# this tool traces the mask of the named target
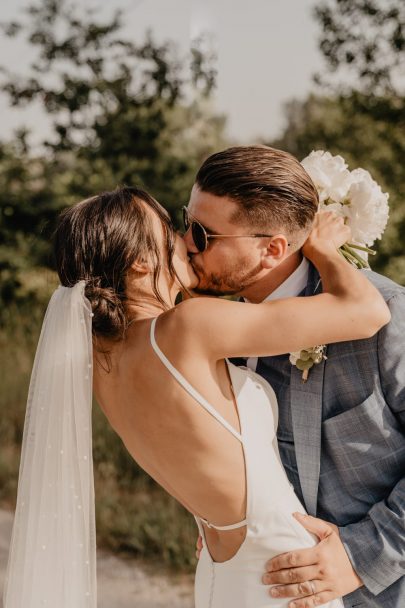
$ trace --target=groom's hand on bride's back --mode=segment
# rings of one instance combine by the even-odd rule
[[[199,559],[203,547],[202,538],[203,537],[199,536],[198,537],[196,544],[196,558]]]
[[[321,541],[314,547],[292,551],[275,557],[267,562],[265,573],[262,580],[265,585],[275,585],[270,590],[270,595],[275,598],[293,598],[288,606],[292,608],[310,608],[321,605],[348,594],[363,586],[363,583],[353,568],[340,537],[338,528],[334,525],[317,518],[297,514],[298,521],[311,533],[316,535]]]

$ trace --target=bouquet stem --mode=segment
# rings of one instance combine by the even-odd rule
[[[356,253],[355,248],[359,249],[361,247],[357,246],[353,247],[352,245],[346,244],[339,249],[343,255],[349,262],[355,266],[360,269],[369,268],[368,262],[361,257],[361,256]],[[361,250],[366,250],[365,248],[361,248]]]
[[[356,266],[358,266],[358,260],[348,251],[346,251],[343,247],[339,249],[339,251],[344,258],[350,263]]]
[[[366,252],[371,255],[376,255],[377,252],[369,247],[363,246],[356,244],[351,243],[347,243],[347,246],[351,248],[351,249],[355,249]]]
[[[309,369],[307,369],[303,371],[302,376],[302,383],[306,383],[308,379],[309,373]]]

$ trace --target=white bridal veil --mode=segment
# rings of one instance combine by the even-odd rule
[[[92,354],[91,307],[84,294],[85,282],[81,281],[71,288],[59,287],[51,298],[43,324],[32,373],[25,421],[17,500],[4,596],[4,608],[97,608],[96,553],[91,420],[92,392]]]

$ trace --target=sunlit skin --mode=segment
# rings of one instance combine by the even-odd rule
[[[268,351],[275,354],[304,347],[311,335],[318,342],[368,336],[387,321],[387,310],[378,293],[360,273],[356,273],[336,252],[336,247],[347,240],[349,233],[341,221],[327,214],[308,243],[308,254],[323,275],[327,293],[313,298],[300,298],[258,305],[237,303],[215,298],[193,298],[175,307],[175,300],[181,289],[180,282],[169,275],[163,256],[159,287],[166,305],[162,305],[153,294],[152,271],[147,260],[135,261],[126,279],[130,325],[122,342],[99,340],[100,348],[110,351],[108,372],[105,357],[94,350],[94,392],[100,406],[132,456],[155,480],[191,512],[219,525],[227,525],[244,519],[246,511],[245,465],[241,443],[195,402],[170,374],[156,355],[150,344],[150,321],[157,316],[156,340],[162,351],[172,363],[236,430],[240,430],[237,410],[225,358],[250,353],[260,356]],[[206,529],[207,541],[211,554],[216,561],[228,560],[237,551],[245,536],[245,527],[228,532]],[[189,264],[185,243],[178,237],[174,262],[175,268],[186,288],[194,288],[198,280]],[[165,249],[162,227],[154,214],[152,220],[161,251]],[[275,326],[270,340],[259,331],[264,322]],[[335,328],[330,325],[330,311],[339,320]],[[238,331],[243,323],[247,332]]]

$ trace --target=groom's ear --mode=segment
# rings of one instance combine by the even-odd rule
[[[268,269],[272,269],[279,265],[287,256],[289,253],[289,246],[288,241],[285,235],[280,234],[275,236],[271,238],[266,248],[263,250],[262,263],[263,268]]]

